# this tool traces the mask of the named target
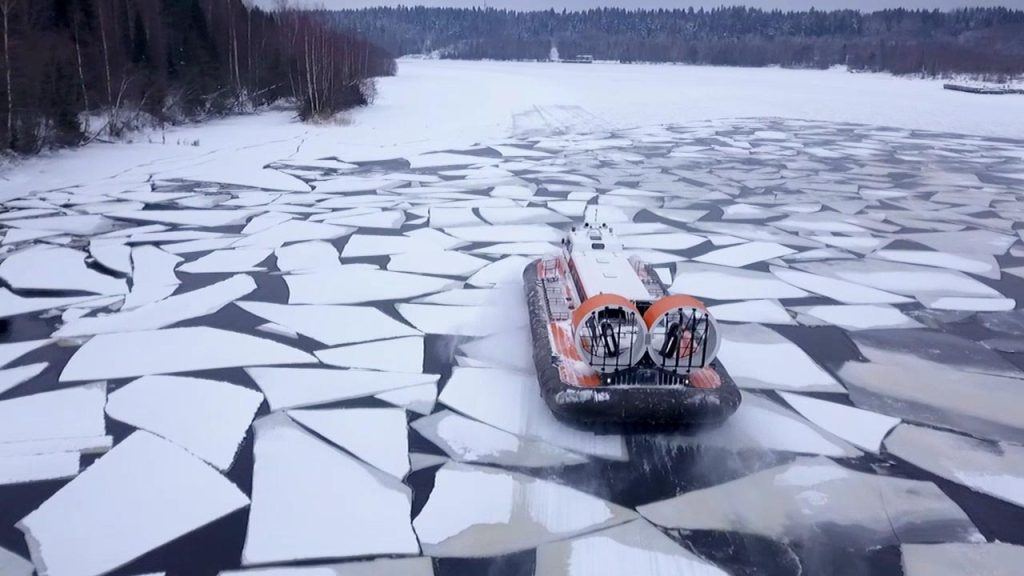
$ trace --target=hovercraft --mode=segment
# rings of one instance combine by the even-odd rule
[[[721,423],[736,411],[741,401],[740,390],[716,357],[721,342],[717,324],[702,302],[686,295],[671,295],[652,267],[635,256],[627,257],[619,240],[607,224],[587,224],[573,229],[562,241],[562,252],[541,258],[526,267],[524,276],[536,368],[543,398],[557,419],[577,426],[684,427]]]

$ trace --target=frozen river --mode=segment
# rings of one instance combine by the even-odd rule
[[[189,575],[589,575],[1016,574],[1024,559],[1024,316],[1018,309],[1024,293],[1024,154],[1022,100],[947,93],[935,82],[828,71],[748,70],[662,66],[517,64],[405,61],[398,77],[382,81],[379,102],[336,125],[305,126],[278,111],[142,136],[134,143],[96,145],[26,162],[3,173],[0,220],[0,576]],[[537,395],[520,273],[530,260],[555,248],[564,230],[595,209],[678,292],[703,299],[722,324],[722,362],[744,391],[738,414],[718,429],[691,433],[615,435],[569,429],[552,418]]]

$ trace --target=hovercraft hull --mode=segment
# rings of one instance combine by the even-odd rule
[[[703,388],[666,382],[665,373],[656,369],[636,370],[631,373],[628,384],[590,382],[584,385],[574,375],[574,361],[563,353],[556,342],[557,321],[552,322],[546,289],[539,273],[541,259],[527,266],[523,274],[530,321],[533,355],[542,397],[555,417],[568,424],[585,427],[622,427],[685,428],[719,424],[735,413],[741,401],[741,394],[733,379],[719,362],[713,362],[708,366],[718,375],[719,385],[714,388]]]

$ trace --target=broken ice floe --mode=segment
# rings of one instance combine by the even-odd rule
[[[796,264],[798,268],[806,272],[846,281],[888,292],[908,296],[921,297],[938,296],[957,296],[991,298],[1001,298],[1002,294],[990,287],[958,271],[895,262],[862,260],[841,260],[826,262],[815,262]]]
[[[255,432],[252,501],[242,557],[242,565],[251,565],[302,560],[419,553],[419,544],[410,524],[411,491],[399,481],[360,462],[346,453],[319,440],[301,428],[281,412],[257,420],[253,427]]]
[[[351,369],[347,370],[316,368],[283,368],[264,367],[260,368],[247,368],[246,371],[264,393],[272,411],[325,404],[355,398],[370,396],[383,392],[427,384],[436,385],[439,376],[430,374],[402,373]]]
[[[106,384],[101,382],[24,396],[0,402],[0,446],[9,447],[15,443],[106,436],[106,431],[103,410],[107,400]]]
[[[1024,397],[1024,380],[1000,375],[993,369],[981,373],[955,358],[945,363],[917,355],[909,351],[863,341],[856,341],[861,353],[869,362],[846,362],[837,373],[849,390],[851,399],[859,407],[912,421],[948,427],[987,439],[1024,442],[1024,429],[1019,412],[1020,403]],[[946,351],[942,348],[935,348],[936,356]],[[918,348],[912,338],[907,344]]]
[[[315,363],[316,359],[307,353],[266,339],[208,327],[187,327],[158,330],[98,335],[87,342],[69,359],[60,376],[61,382],[107,379],[184,372],[228,367]]]
[[[350,227],[336,226],[324,223],[288,220],[247,236],[237,241],[233,246],[238,247],[259,247],[276,249],[288,243],[316,240],[332,240],[352,233],[355,229]]]
[[[647,522],[641,519],[568,540],[545,543],[537,548],[536,573],[548,576],[617,576],[628,574],[635,576],[727,576],[727,573],[685,549]]]
[[[109,333],[159,329],[187,319],[213,314],[231,302],[248,294],[257,288],[252,278],[246,275],[238,275],[226,280],[189,292],[169,297],[163,300],[142,306],[134,309],[102,316],[78,318],[67,323],[52,334],[56,338],[66,338]]]
[[[768,273],[706,264],[688,264],[677,264],[675,281],[672,285],[670,291],[677,294],[685,294],[718,300],[779,299],[808,297],[807,292],[782,281]]]
[[[389,271],[449,276],[468,277],[487,265],[490,261],[474,256],[454,251],[430,250],[418,250],[391,256],[387,267]]]
[[[383,559],[360,561],[323,565],[315,565],[296,567],[277,567],[259,568],[248,570],[221,571],[218,576],[434,576],[433,560],[425,556],[408,558]]]
[[[241,225],[254,215],[254,212],[244,210],[218,209],[176,209],[174,210],[145,210],[116,212],[108,215],[115,218],[128,220],[188,226],[215,227]]]
[[[717,321],[733,322],[790,325],[797,324],[786,310],[775,300],[749,300],[740,302],[710,306],[708,310]]]
[[[407,373],[422,373],[424,354],[424,340],[422,336],[414,336],[363,343],[316,351],[316,355],[323,363],[335,366],[350,368],[359,368],[384,371],[388,370]]]
[[[399,479],[404,478],[409,471],[407,419],[404,410],[397,408],[343,408],[339,409],[311,409],[291,410],[286,413],[292,419],[372,466]]]
[[[176,446],[147,432],[140,431],[134,433],[84,471],[16,525],[25,534],[35,564],[41,575],[56,576],[95,576],[109,572],[160,546],[247,505],[249,500],[236,486],[207,465]]]
[[[622,436],[614,435],[600,435],[572,428],[557,421],[544,403],[539,392],[536,377],[531,374],[498,369],[456,367],[438,399],[452,409],[509,433],[544,442],[580,453],[624,461],[627,456]]]
[[[1024,508],[1024,447],[1014,444],[988,442],[939,430],[910,425],[901,425],[885,441],[885,447],[888,452],[936,475]]]
[[[270,248],[255,248],[249,249],[239,248],[235,249],[214,251],[196,260],[181,265],[178,269],[183,272],[194,274],[205,273],[228,273],[258,271],[264,270],[257,266],[269,257],[272,252]]]
[[[375,395],[376,398],[395,406],[423,415],[429,414],[433,411],[437,398],[437,384],[429,383],[387,391]]]
[[[98,301],[101,297],[94,295],[82,297],[23,297],[12,292],[6,288],[0,288],[0,319],[18,315],[45,310],[61,308],[92,301]]]
[[[274,251],[278,269],[283,272],[301,273],[308,272],[337,270],[340,266],[339,253],[330,242],[313,240],[280,247]]]
[[[49,364],[45,362],[26,365],[0,370],[0,395],[34,378],[43,372]]]
[[[543,442],[520,437],[449,411],[445,410],[413,422],[412,427],[454,459],[463,462],[528,468],[543,467],[568,466],[588,462],[585,457]]]
[[[31,562],[3,548],[0,548],[0,574],[7,576],[32,576],[34,568]]]
[[[131,249],[128,245],[115,241],[110,241],[106,242],[93,240],[89,246],[89,252],[100,264],[109,269],[126,275],[131,274],[132,270],[131,259]]]
[[[56,452],[52,453],[7,456],[0,455],[0,486],[50,480],[58,480],[71,478],[77,475],[80,469],[80,454],[76,452]],[[5,574],[2,570],[4,566],[0,563],[0,574]]]
[[[839,538],[848,547],[867,547],[920,542],[980,542],[984,539],[963,511],[932,483],[853,471],[821,457],[804,458],[736,480],[638,507],[638,512],[653,523],[671,529],[736,531],[787,541],[803,541],[812,543],[820,539]]]
[[[396,309],[410,323],[422,332],[430,334],[442,334],[462,336],[486,336],[498,330],[505,330],[516,327],[508,324],[507,311],[494,306],[460,306],[456,307],[440,305],[416,304],[397,304]],[[519,324],[525,321],[525,314],[520,320]]]
[[[482,288],[491,287],[506,284],[523,284],[523,272],[527,265],[535,261],[535,259],[522,256],[509,256],[486,266],[466,280],[469,285]]]
[[[752,242],[723,248],[699,256],[693,259],[701,263],[735,267],[742,267],[759,262],[792,254],[796,251],[776,243],[766,242]]]
[[[710,446],[728,450],[754,450],[775,451],[828,456],[841,458],[859,456],[860,452],[839,438],[820,429],[793,413],[765,398],[752,393],[744,393],[743,401],[735,414],[720,427],[691,434],[668,435],[659,437],[658,441],[669,445]]]
[[[837,403],[794,393],[780,392],[780,396],[792,407],[809,421],[836,436],[864,450],[877,454],[885,437],[894,427],[900,423],[899,419]]]
[[[894,294],[856,283],[776,266],[771,266],[770,270],[776,277],[789,284],[821,295],[846,304],[890,304],[911,302],[910,298]]]
[[[230,468],[240,444],[263,398],[259,393],[224,382],[203,379],[169,376],[148,376],[136,380],[110,394],[105,411],[110,417],[161,436],[223,471]]]
[[[759,388],[819,392],[844,392],[843,387],[798,346],[771,329],[755,324],[721,325],[722,342],[719,357],[739,386],[743,388]]]
[[[449,462],[438,471],[434,481],[434,487],[426,504],[413,523],[425,553],[435,557],[476,557],[493,556],[533,548],[541,544],[625,522],[636,517],[632,511],[562,485],[516,473]]]
[[[85,253],[69,248],[38,245],[30,247],[8,256],[0,265],[0,277],[14,289],[60,290],[86,292],[104,295],[123,294],[129,291],[124,280],[105,275],[88,268],[85,264]]]
[[[883,249],[872,253],[871,257],[897,262],[916,264],[962,271],[988,278],[997,279],[1001,276],[999,266],[994,257],[988,254],[963,254],[936,252],[924,250],[909,250]]]
[[[462,283],[443,278],[385,271],[360,266],[340,269],[333,271],[285,275],[289,291],[289,304],[354,304],[385,300],[406,299],[460,287]]]
[[[358,306],[324,305],[289,305],[266,302],[244,301],[235,304],[248,312],[271,322],[285,327],[329,346],[334,346],[390,338],[420,335],[420,332],[397,321],[375,308]]]
[[[901,312],[895,307],[884,305],[823,305],[819,306],[797,307],[792,309],[802,314],[806,314],[830,324],[849,330],[882,329],[899,329],[922,328],[921,324]]]
[[[990,576],[1017,576],[1024,561],[1024,547],[1005,543],[996,542],[971,544],[963,543],[921,544],[904,544],[900,547],[904,576],[962,576],[968,574]]]

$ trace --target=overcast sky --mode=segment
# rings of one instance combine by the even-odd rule
[[[552,8],[584,9],[601,6],[616,6],[634,8],[683,8],[691,6],[715,7],[721,5],[745,5],[770,9],[778,8],[798,10],[813,7],[820,9],[855,8],[867,11],[893,7],[949,9],[966,6],[1005,6],[1024,9],[1024,0],[737,0],[733,1],[671,0],[406,0],[402,1],[388,0],[292,0],[290,1],[316,7],[335,8],[358,8],[370,6],[412,5],[465,7],[484,6],[525,10],[540,10]],[[274,0],[256,0],[259,4],[270,5]]]

